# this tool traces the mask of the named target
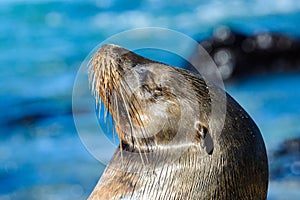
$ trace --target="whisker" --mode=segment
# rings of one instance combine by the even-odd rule
[[[119,84],[121,85],[119,86],[124,88],[119,91],[122,91],[121,94],[122,99],[126,107],[125,109],[127,113],[126,113],[129,118],[130,125],[131,129],[131,133],[132,143],[134,145],[134,141],[136,141],[138,145],[136,147],[138,150],[143,164],[145,165],[145,164],[143,157],[143,153],[146,159],[146,162],[149,163],[148,157],[147,156],[146,151],[147,150],[139,148],[141,147],[141,143],[138,139],[134,140],[134,134],[135,130],[133,129],[134,127],[131,119],[132,117],[129,111],[130,111],[128,107],[127,108],[127,103],[129,102],[125,101],[125,99],[129,99],[129,94],[133,94],[133,93],[130,87],[124,79],[121,79],[123,80],[119,82],[122,83],[126,83],[128,87],[128,88],[125,89],[125,87],[123,84]],[[133,101],[129,106],[130,108],[134,108],[136,107],[132,107],[134,103]],[[134,112],[138,112],[138,110],[136,109],[132,111]],[[124,98],[123,90],[125,93],[126,97]],[[131,91],[132,92],[128,94],[127,90]],[[142,131],[142,136],[145,138],[143,133]],[[135,95],[132,96],[136,99]],[[138,102],[137,100],[136,102]],[[143,125],[142,127],[144,127]],[[134,148],[134,146],[132,147]]]
[[[131,137],[132,143],[133,148],[137,148],[138,151],[143,164],[150,163],[146,153],[149,149],[147,140],[143,141],[135,137],[137,131],[134,125],[132,113],[136,113],[136,120],[140,127],[140,132],[143,138],[147,138],[147,131],[143,123],[144,123],[139,112],[142,108],[141,103],[137,99],[136,95],[134,95],[132,89],[129,85],[126,79],[121,77],[116,77],[117,74],[113,73],[114,67],[117,67],[117,62],[112,59],[105,59],[101,56],[96,62],[93,67],[92,61],[94,61],[95,57],[90,62],[88,71],[89,75],[89,80],[92,93],[96,100],[96,104],[98,111],[98,117],[100,118],[102,113],[103,115],[104,123],[106,123],[106,130],[110,130],[108,126],[112,126],[112,132],[115,143],[115,130],[116,124],[119,124],[120,120],[120,116],[119,103],[121,102],[123,103],[125,114],[128,119],[130,130],[130,136],[126,137]],[[114,120],[110,119],[108,113],[111,109],[115,109]],[[122,160],[123,160],[123,154],[122,139],[120,139],[120,148]],[[105,101],[104,112],[102,112],[102,107],[103,99],[101,98],[101,94]],[[144,143],[146,148],[142,148],[142,143]],[[127,101],[132,98],[133,102]],[[120,72],[117,72],[118,74],[120,76]],[[115,87],[119,86],[119,88]]]
[[[124,90],[120,90],[121,97],[124,104],[125,108],[129,123],[130,123],[131,133],[131,138],[133,147],[134,149],[134,141],[135,141],[139,144],[136,146],[141,158],[141,160],[144,166],[145,166],[145,164],[142,154],[141,150],[139,146],[140,146],[139,140],[134,140],[134,132],[135,132],[132,120],[131,119],[132,117],[129,111],[129,109],[127,103],[129,102],[125,101],[125,100],[123,92],[123,91],[127,92]]]
[[[130,106],[132,111],[136,113],[137,113],[137,119],[138,123],[142,124],[141,125],[140,128],[141,126],[141,133],[143,138],[147,138],[147,132],[143,123],[143,121],[140,116],[139,111],[142,110],[143,106],[140,104],[135,95],[134,95],[132,90],[128,83],[127,84],[126,80],[122,79],[122,83],[126,84],[128,89],[127,90],[123,89],[126,91],[129,90],[129,94],[133,94],[132,96],[134,101],[132,102]],[[150,145],[145,141],[146,146],[149,147],[148,145]],[[146,152],[146,148],[144,151],[145,151],[144,153]],[[128,97],[129,100],[129,95],[127,95]],[[137,103],[137,107],[135,106]]]

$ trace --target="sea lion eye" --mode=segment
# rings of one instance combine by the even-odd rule
[[[210,156],[213,152],[214,146],[213,141],[209,133],[208,128],[198,121],[195,124],[196,133],[195,138],[195,139],[199,144],[200,142],[201,147],[205,148],[206,151]]]
[[[162,88],[157,87],[153,92],[153,98],[156,99],[160,96],[162,96]]]
[[[156,99],[159,97],[159,94],[155,91],[153,95],[153,98]]]

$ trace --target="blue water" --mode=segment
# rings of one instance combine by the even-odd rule
[[[218,24],[228,25],[247,34],[251,34],[261,31],[274,31],[300,37],[300,1],[294,0],[239,1],[235,0],[223,1],[216,0],[208,1],[184,0],[161,1],[155,0],[113,1],[79,0],[75,1],[1,0],[0,5],[0,145],[0,199],[86,199],[96,183],[104,166],[91,156],[81,142],[74,125],[72,111],[72,91],[77,71],[82,61],[95,46],[110,36],[128,29],[152,26],[173,29],[195,38],[206,38]],[[270,156],[284,140],[300,137],[300,94],[299,90],[300,74],[291,73],[249,77],[242,81],[232,83],[226,86],[226,90],[248,111],[260,128]],[[279,179],[273,178],[270,183],[269,199],[295,199],[299,196],[300,176],[294,170]],[[166,56],[160,60],[178,66],[182,64]],[[276,165],[270,157],[270,166]]]

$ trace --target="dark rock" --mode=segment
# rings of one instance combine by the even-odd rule
[[[299,156],[300,158],[300,138],[296,138],[298,139],[294,139],[288,140],[281,144],[278,150],[275,151],[274,155],[275,157],[279,157],[289,155]]]
[[[217,28],[216,28],[211,38],[199,42],[207,52],[208,52],[215,62],[220,70],[223,79],[226,80],[242,78],[250,74],[260,74],[272,72],[277,72],[300,71],[300,40],[296,38],[293,38],[287,35],[276,33],[264,32],[249,36],[233,30],[226,26],[222,26]],[[198,56],[196,52],[192,55],[191,60]]]
[[[270,178],[273,179],[299,179],[300,177],[300,138],[296,138],[298,139],[294,139],[288,140],[281,144],[279,147],[273,154],[269,155],[270,163]]]

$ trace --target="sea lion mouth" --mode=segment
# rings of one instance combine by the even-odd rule
[[[103,45],[97,52],[92,59],[89,66],[89,79],[92,92],[96,99],[96,103],[99,105],[103,102],[106,108],[113,118],[115,122],[117,133],[120,139],[120,147],[129,151],[144,152],[152,152],[157,149],[178,148],[194,142],[197,144],[204,139],[200,137],[197,139],[194,137],[200,129],[195,129],[192,124],[200,119],[207,120],[208,116],[206,114],[199,117],[199,93],[204,96],[208,94],[206,87],[200,91],[191,84],[187,81],[185,76],[178,73],[177,69],[164,64],[147,59],[123,48],[115,45]],[[207,105],[203,106],[209,111],[209,100]],[[188,131],[195,134],[186,134]],[[197,95],[192,91],[197,90]]]

